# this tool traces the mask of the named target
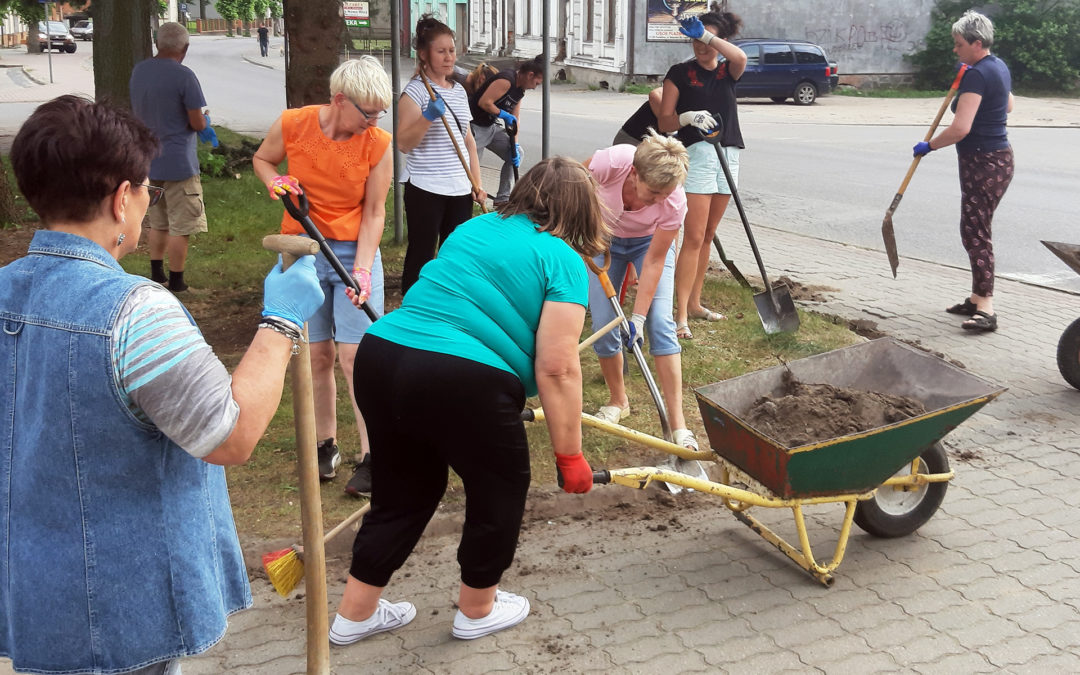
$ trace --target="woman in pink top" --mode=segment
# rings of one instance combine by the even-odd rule
[[[638,275],[636,297],[630,321],[632,340],[641,339],[646,332],[667,409],[675,443],[697,449],[696,438],[686,427],[682,404],[681,351],[672,314],[674,285],[675,241],[687,210],[685,194],[682,187],[689,165],[688,152],[677,139],[661,136],[651,129],[639,146],[619,145],[598,151],[585,163],[599,185],[598,196],[609,211],[606,215],[613,230],[609,274],[612,279],[622,279],[628,265],[633,265]],[[597,417],[617,424],[629,415],[630,408],[623,378],[621,345],[616,333],[610,332],[593,344],[609,391],[609,404],[600,407]],[[589,307],[594,332],[614,319],[614,311],[596,276],[590,273]],[[603,264],[603,255],[596,258],[597,265]]]

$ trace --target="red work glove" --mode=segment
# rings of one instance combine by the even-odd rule
[[[561,480],[563,490],[568,493],[585,493],[589,492],[593,484],[591,468],[581,452],[574,455],[566,455],[556,454],[555,458],[557,467]]]

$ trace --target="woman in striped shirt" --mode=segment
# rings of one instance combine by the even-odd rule
[[[402,273],[402,293],[406,292],[418,278],[423,265],[434,257],[436,250],[457,225],[472,217],[472,202],[482,203],[487,196],[482,189],[474,189],[458,155],[459,150],[469,166],[472,176],[480,177],[475,141],[470,128],[471,115],[465,89],[452,79],[456,57],[453,31],[448,26],[426,14],[416,25],[414,44],[417,55],[417,72],[404,89],[399,110],[399,123],[396,132],[398,147],[407,154],[404,181],[404,203],[408,228],[408,244]],[[428,94],[424,79],[430,84],[435,94],[434,99]]]

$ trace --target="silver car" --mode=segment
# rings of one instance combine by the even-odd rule
[[[85,41],[89,41],[93,39],[93,24],[92,20],[83,20],[78,22],[71,28],[70,32],[74,37]]]

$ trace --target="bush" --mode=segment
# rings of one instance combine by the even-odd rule
[[[992,11],[985,10],[994,23],[995,37],[992,51],[1010,67],[1014,88],[1058,92],[1074,92],[1080,84],[1080,0],[1000,0]],[[915,66],[915,87],[929,89],[941,89],[950,83],[956,72],[956,59],[952,51],[951,25],[971,6],[970,0],[939,0],[931,15],[931,26],[926,36],[926,48],[906,58]]]

